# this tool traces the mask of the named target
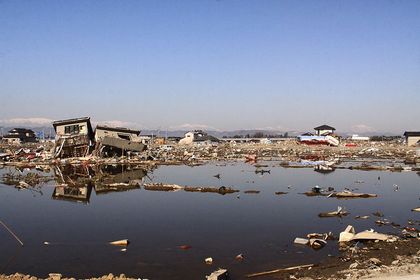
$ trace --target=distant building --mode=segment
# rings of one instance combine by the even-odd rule
[[[94,141],[94,135],[89,117],[82,117],[84,118],[79,118],[55,121],[53,122],[53,126],[56,134],[54,156],[62,158],[87,156],[90,151],[90,148],[93,147]]]
[[[10,130],[8,134],[3,137],[3,141],[4,141],[10,144],[15,144],[32,143],[37,142],[36,136],[33,130],[22,128],[15,128],[11,130]]]
[[[179,142],[179,144],[184,145],[193,144],[191,143],[208,144],[219,143],[220,141],[219,139],[213,136],[209,135],[205,132],[201,130],[194,130],[196,131],[188,132],[186,133],[184,138],[182,138]]]
[[[353,134],[350,139],[354,141],[368,141],[371,139],[368,137],[364,136],[360,136],[356,134]]]
[[[314,128],[315,132],[316,130],[316,135],[321,136],[330,134],[334,134],[335,128],[325,124]]]
[[[420,145],[420,131],[407,131],[404,133],[405,139],[406,137],[406,142],[408,146],[413,146]]]

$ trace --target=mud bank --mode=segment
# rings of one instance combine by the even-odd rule
[[[14,273],[16,274],[8,275],[0,275],[0,279],[17,280],[39,280],[43,279],[54,280],[76,280],[76,278],[68,278],[62,277],[62,275],[58,273],[51,273],[48,278],[38,278],[34,276],[22,274],[20,273]],[[131,278],[124,275],[126,274],[120,274],[119,276],[113,275],[111,272],[110,274],[95,278],[95,277],[89,279],[94,280],[140,280],[143,278]]]
[[[276,274],[269,277],[258,277],[252,279],[306,279],[304,280],[317,279],[333,280],[344,279],[386,279],[391,276],[391,279],[406,279],[401,276],[417,276],[412,279],[420,279],[420,239],[410,239],[389,243],[384,242],[370,243],[368,247],[362,248],[354,247],[347,250],[338,256],[331,257],[326,261],[316,265],[310,269],[306,269],[287,273]]]

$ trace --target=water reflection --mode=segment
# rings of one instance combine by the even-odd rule
[[[89,203],[92,188],[89,184],[89,186],[70,186],[66,184],[60,184],[55,187],[52,196],[53,199],[65,200],[69,201],[80,202],[87,204]]]
[[[216,268],[204,264],[204,258],[213,257],[216,265],[228,268],[232,279],[244,279],[245,274],[298,264],[318,262],[338,253],[338,242],[330,241],[322,250],[314,251],[308,247],[295,246],[293,242],[296,237],[315,232],[331,232],[338,236],[348,225],[353,225],[358,232],[371,228],[378,232],[399,234],[402,230],[391,225],[378,225],[372,213],[379,211],[384,214],[383,218],[405,227],[417,226],[418,215],[410,209],[418,207],[419,177],[413,172],[358,171],[338,168],[326,176],[321,176],[311,168],[282,168],[270,163],[270,174],[255,174],[255,166],[241,163],[218,163],[195,167],[181,166],[161,166],[155,169],[150,183],[200,187],[233,187],[241,192],[230,195],[223,195],[186,191],[167,192],[161,191],[148,191],[142,183],[141,190],[137,187],[147,176],[140,166],[63,166],[46,173],[25,169],[23,174],[11,168],[0,169],[0,179],[11,184],[6,185],[0,181],[0,200],[1,218],[26,242],[21,253],[12,262],[8,259],[16,252],[16,243],[5,232],[0,230],[0,264],[6,264],[1,273],[12,274],[17,271],[47,278],[50,272],[57,271],[66,276],[84,278],[113,273],[152,279],[202,279]],[[339,192],[347,188],[356,192],[378,194],[376,198],[338,200],[327,196],[306,196],[301,194],[310,191],[314,185],[326,190],[330,186]],[[351,213],[338,219],[321,219],[318,214],[336,209],[339,205]],[[109,241],[128,238],[131,243],[126,253],[108,245]],[[40,195],[35,198],[30,194],[33,188],[38,188],[49,195]],[[235,262],[235,256],[243,253],[246,257],[242,263]],[[259,190],[257,195],[243,195],[246,190]],[[358,216],[370,216],[370,219],[354,219]],[[179,249],[184,245],[192,246],[189,250]],[[89,207],[84,207],[83,201],[90,202]],[[45,246],[45,240],[55,245]],[[21,181],[27,182],[31,187],[24,186]],[[79,201],[83,203],[71,203],[67,201]],[[394,184],[400,186],[396,192]]]
[[[147,172],[143,169],[131,166],[117,165],[89,166],[85,166],[81,165],[77,166],[67,165],[69,166],[58,166],[54,167],[54,172],[56,185],[52,194],[53,199],[63,200],[76,202],[80,202],[85,204],[89,204],[91,193],[94,188],[96,195],[112,192],[118,192],[139,189]]]

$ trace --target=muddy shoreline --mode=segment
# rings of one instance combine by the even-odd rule
[[[280,272],[265,276],[247,278],[245,274],[241,279],[303,279],[307,280],[314,279],[334,280],[343,279],[382,279],[386,277],[402,276],[407,275],[420,275],[420,238],[414,239],[404,239],[393,242],[369,242],[365,247],[351,248],[343,252],[338,256],[332,256],[320,263],[314,265],[310,268],[299,269],[285,272]],[[59,273],[51,273],[48,278],[40,278],[33,276],[19,273],[8,275],[0,275],[0,279],[17,280],[36,280],[40,279],[59,280],[72,280],[76,278],[64,277]],[[133,278],[124,274],[118,275],[109,274],[103,276],[88,278],[92,280],[110,280],[117,279],[121,280],[142,279],[141,276]]]
[[[373,278],[389,276],[412,275],[420,274],[420,239],[414,239],[400,240],[392,243],[384,242],[370,242],[367,247],[354,250],[347,250],[338,256],[331,257],[309,269],[304,269],[287,273],[280,273],[272,276],[271,279],[290,279],[294,277],[298,279],[325,279],[327,280]],[[253,279],[265,279],[260,276]]]

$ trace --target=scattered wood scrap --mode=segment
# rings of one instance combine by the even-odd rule
[[[305,264],[307,265],[302,265],[285,268],[275,269],[276,270],[267,271],[256,273],[246,275],[247,278],[250,278],[255,277],[268,275],[282,272],[294,270],[300,269],[313,267],[315,265],[313,264]]]

